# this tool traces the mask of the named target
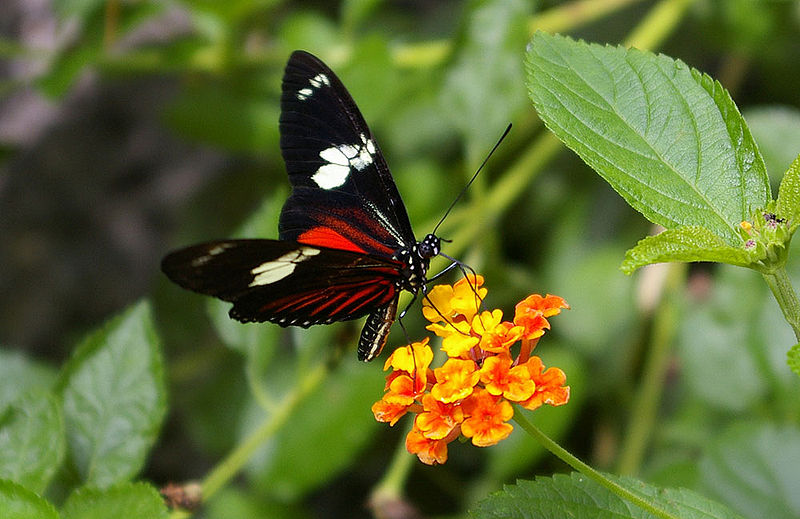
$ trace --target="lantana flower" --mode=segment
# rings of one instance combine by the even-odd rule
[[[541,359],[531,354],[539,339],[551,327],[548,319],[570,306],[559,296],[532,294],[516,305],[513,321],[504,321],[502,309],[480,310],[487,293],[482,275],[470,275],[452,285],[437,285],[430,290],[423,305],[423,316],[432,323],[426,328],[442,339],[442,350],[448,357],[440,367],[431,368],[433,355],[428,338],[397,349],[386,361],[384,369],[393,371],[387,376],[384,397],[371,407],[376,420],[394,425],[406,413],[415,414],[413,426],[406,439],[406,449],[427,464],[441,464],[447,460],[447,444],[461,436],[470,439],[474,446],[485,447],[493,445],[509,436],[514,427],[509,423],[514,413],[512,402],[532,411],[544,404],[558,406],[567,403],[570,393],[564,372],[554,367],[546,369]]]

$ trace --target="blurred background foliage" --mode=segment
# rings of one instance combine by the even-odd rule
[[[490,306],[506,309],[530,292],[561,294],[571,305],[536,350],[546,363],[566,371],[574,400],[566,407],[536,411],[534,421],[587,461],[604,470],[637,475],[654,483],[694,488],[755,518],[766,508],[774,518],[800,515],[799,493],[776,488],[775,481],[797,480],[797,463],[764,464],[742,452],[800,453],[798,382],[784,362],[794,338],[760,277],[753,272],[711,265],[653,266],[627,278],[618,269],[626,249],[653,229],[575,156],[552,145],[525,94],[522,63],[525,44],[537,27],[616,45],[647,20],[665,33],[657,49],[719,78],[750,122],[775,186],[800,148],[800,4],[794,1],[716,0],[677,1],[363,0],[293,2],[276,0],[5,0],[0,8],[0,343],[6,350],[3,369],[29,370],[31,385],[49,380],[82,334],[143,295],[153,297],[169,363],[170,415],[143,476],[157,484],[201,478],[249,432],[293,395],[301,397],[272,438],[247,467],[245,474],[214,497],[203,517],[351,517],[368,514],[365,502],[403,444],[403,430],[376,424],[368,407],[382,394],[381,360],[366,366],[354,361],[358,322],[304,330],[240,325],[226,319],[227,306],[177,289],[159,273],[159,258],[174,247],[232,235],[276,237],[278,210],[289,192],[278,144],[280,77],[290,51],[304,48],[325,60],[345,82],[381,144],[419,237],[429,232],[510,121],[515,129],[442,228],[447,250],[487,276]],[[414,463],[406,483],[409,502],[424,515],[455,515],[503,483],[566,469],[518,433],[490,450],[453,444],[447,465],[433,468]],[[303,381],[332,358],[336,367],[303,392]],[[415,308],[405,322],[414,337],[421,336],[423,324]],[[673,20],[656,13],[665,6],[679,13]],[[745,466],[755,467],[744,480],[733,476]],[[789,258],[795,281],[800,287],[800,268]],[[405,342],[395,329],[389,347]]]

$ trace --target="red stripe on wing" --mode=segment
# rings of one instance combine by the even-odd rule
[[[362,253],[366,253],[366,251],[338,232],[328,227],[319,226],[308,230],[298,236],[297,241],[306,244],[321,247],[325,247],[334,249],[345,250]]]
[[[397,250],[386,244],[396,242],[395,238],[381,224],[359,208],[350,207],[346,208],[319,207],[309,208],[305,211],[305,216],[320,224],[305,231],[294,239],[299,242],[311,245],[392,257]]]
[[[294,293],[290,296],[269,301],[257,310],[266,316],[268,320],[275,322],[284,317],[293,322],[300,323],[306,321],[311,324],[352,319],[369,313],[371,309],[387,304],[396,294],[395,285],[389,279],[373,278],[360,281],[337,285],[318,290]]]

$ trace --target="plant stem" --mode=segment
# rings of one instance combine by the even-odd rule
[[[761,272],[764,278],[780,307],[786,320],[792,328],[798,341],[800,341],[800,302],[784,267],[781,267],[769,273]]]
[[[619,497],[636,505],[655,516],[664,519],[679,519],[678,517],[660,508],[651,502],[627,489],[621,485],[611,480],[601,473],[580,460],[547,436],[524,417],[519,406],[514,414],[514,421],[539,442],[545,448],[557,457],[582,474],[591,479]]]
[[[299,403],[313,391],[325,378],[330,369],[328,363],[322,362],[307,372],[292,391],[288,394],[284,398],[254,431],[208,474],[202,483],[202,500],[205,502],[228,483],[243,467],[256,451],[260,447],[284,425]],[[185,511],[176,511],[171,514],[171,519],[179,519],[192,515]]]

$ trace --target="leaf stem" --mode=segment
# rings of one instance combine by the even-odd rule
[[[655,516],[664,519],[680,519],[673,515],[615,482],[577,458],[550,438],[525,418],[519,407],[514,414],[514,421],[534,438],[545,448],[557,457],[579,472],[619,497],[636,505]]]
[[[800,341],[800,302],[784,267],[780,267],[770,272],[761,272],[764,278],[780,307],[786,320],[792,328],[798,341]]]

